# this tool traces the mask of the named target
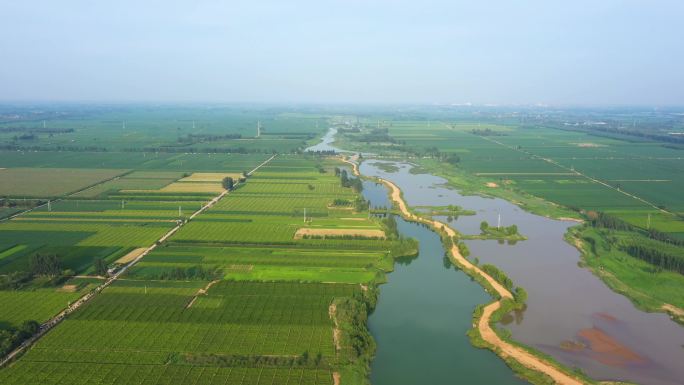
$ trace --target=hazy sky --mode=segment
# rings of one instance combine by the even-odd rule
[[[71,1],[0,0],[0,100],[155,101],[348,102],[398,103],[599,104],[684,105],[684,0],[524,0],[478,1],[445,0],[383,1],[364,0],[188,1],[160,0]]]

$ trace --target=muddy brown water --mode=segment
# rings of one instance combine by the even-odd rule
[[[670,320],[666,314],[643,312],[634,307],[627,298],[612,291],[588,270],[578,266],[579,252],[562,238],[568,228],[576,224],[572,222],[554,220],[528,213],[505,200],[463,195],[444,186],[445,179],[427,174],[409,174],[410,165],[394,162],[399,170],[393,173],[385,172],[372,164],[376,161],[368,160],[361,165],[361,174],[389,179],[400,187],[408,204],[413,206],[432,205],[438,206],[454,204],[477,212],[475,216],[462,216],[450,223],[457,230],[466,234],[479,234],[479,224],[484,220],[495,226],[500,213],[503,227],[515,223],[528,240],[511,245],[489,240],[477,240],[467,241],[472,257],[478,257],[481,263],[491,263],[503,269],[514,282],[529,291],[528,305],[525,311],[510,315],[501,326],[509,329],[514,339],[550,355],[567,366],[578,368],[596,380],[618,380],[657,385],[684,384],[684,328]],[[378,338],[379,353],[384,339]],[[422,276],[418,278],[429,281],[431,276]],[[445,291],[444,298],[454,294]],[[376,328],[370,328],[375,333],[382,333]],[[381,288],[380,302],[384,295]]]

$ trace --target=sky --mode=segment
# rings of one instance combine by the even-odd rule
[[[97,1],[87,0],[0,0],[0,101],[163,102],[353,103],[406,104],[456,104],[635,105],[648,106],[684,105],[684,0],[491,0],[413,0],[218,1],[136,0]]]

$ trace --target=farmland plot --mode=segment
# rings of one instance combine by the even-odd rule
[[[92,376],[86,374],[104,368],[118,373],[122,365],[136,372],[136,365],[143,364],[149,365],[145,373],[173,371],[181,376],[188,372],[210,372],[211,376],[198,375],[207,383],[218,380],[222,383],[241,384],[243,379],[230,374],[236,372],[256,374],[258,384],[258,373],[268,372],[266,383],[296,372],[297,383],[330,384],[332,376],[329,370],[306,367],[270,367],[261,365],[244,367],[194,366],[186,360],[196,354],[242,355],[255,356],[267,355],[296,356],[305,351],[334,359],[334,351],[328,307],[332,299],[351,295],[358,289],[350,285],[238,283],[223,282],[213,286],[189,307],[186,307],[198,289],[206,284],[135,282],[130,284],[124,280],[108,290],[47,336],[16,365],[0,372],[0,379],[5,383],[20,383],[30,371],[38,367],[48,370],[54,375],[41,378],[44,383],[83,383]],[[160,383],[159,377],[129,376],[127,384]]]
[[[294,239],[300,228],[325,229],[353,229],[385,234],[382,223],[365,212],[356,212],[354,202],[359,195],[348,187],[343,187],[332,171],[340,163],[290,156],[265,167],[212,207],[183,226],[179,231],[130,269],[123,277],[45,336],[13,366],[0,372],[1,383],[111,383],[158,384],[190,381],[199,384],[333,384],[333,371],[361,362],[359,356],[367,353],[353,349],[352,341],[368,339],[363,320],[353,326],[349,318],[336,321],[332,304],[362,320],[367,310],[365,285],[384,280],[384,273],[392,269],[393,257],[415,249],[415,244],[395,239]],[[182,206],[181,220],[201,205],[203,200],[197,192],[162,191],[169,186],[186,185],[199,188],[208,183],[220,185],[220,178],[232,169],[219,174],[192,174],[152,190],[119,188],[112,183],[93,194],[99,200],[69,200],[55,203],[52,210],[41,209],[3,225],[10,233],[27,234],[74,234],[61,248],[81,251],[81,261],[87,261],[86,250],[113,263],[159,237],[158,231],[167,231],[179,217],[177,206]],[[138,171],[129,174],[132,185],[143,179]],[[161,177],[149,179],[150,185],[169,180]]]
[[[56,197],[85,188],[124,173],[126,170],[117,169],[107,170],[99,170],[55,168],[51,169],[27,168],[12,168],[8,169],[0,169],[0,195],[15,197]]]

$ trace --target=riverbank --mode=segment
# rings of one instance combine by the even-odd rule
[[[684,294],[679,290],[684,284],[684,277],[679,273],[655,268],[647,262],[633,257],[618,248],[613,246],[595,228],[584,226],[572,228],[566,235],[566,240],[578,249],[581,255],[581,263],[615,292],[624,295],[638,308],[646,312],[667,312],[674,322],[684,325]],[[657,280],[657,285],[652,284]]]
[[[539,383],[551,381],[558,384],[576,385],[590,383],[565,371],[546,360],[520,347],[503,340],[491,326],[493,317],[502,306],[503,301],[511,301],[513,297],[512,293],[491,276],[465,258],[460,252],[458,246],[452,243],[449,252],[450,259],[466,273],[480,282],[497,299],[483,308],[474,326],[487,347],[499,355],[517,372],[529,380]],[[390,191],[391,200],[396,204],[403,218],[410,221],[426,224],[439,234],[444,234],[450,239],[457,236],[457,232],[446,224],[436,220],[426,219],[411,212],[403,198],[401,190],[393,183],[380,177],[376,180],[387,186]],[[351,165],[354,175],[361,177],[357,163],[344,158],[345,162]],[[532,377],[528,371],[521,370],[520,366],[535,373],[543,374],[542,378]]]
[[[623,253],[619,253],[615,247],[606,247],[601,249],[601,258],[581,241],[586,231],[579,225],[569,228],[565,237],[567,242],[578,249],[583,267],[589,270],[613,291],[628,298],[636,308],[648,313],[667,313],[674,322],[684,325],[684,298],[681,294],[681,286],[682,276],[676,272],[662,271],[655,273],[652,265]],[[496,197],[506,200],[531,213],[553,219],[574,222],[581,225],[585,222],[578,213],[520,190],[504,184],[494,188],[482,184],[478,178],[432,159],[415,159],[416,163],[423,171],[446,179],[450,185],[455,186],[462,192],[469,194]],[[597,242],[608,243],[604,237],[595,237]]]

